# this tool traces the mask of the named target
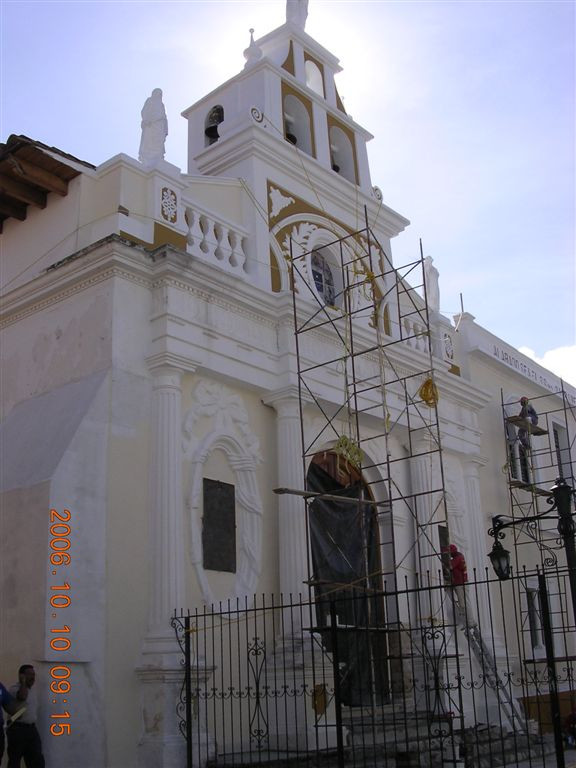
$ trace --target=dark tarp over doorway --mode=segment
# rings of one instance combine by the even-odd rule
[[[387,697],[388,685],[387,661],[383,598],[381,594],[381,572],[378,525],[375,506],[361,501],[368,498],[368,490],[357,471],[337,472],[329,465],[325,468],[312,461],[307,476],[308,490],[336,495],[349,499],[359,499],[357,503],[318,498],[309,505],[309,520],[314,584],[318,601],[317,620],[321,629],[329,626],[330,601],[335,601],[339,629],[337,633],[339,657],[342,663],[341,687],[343,703],[349,706],[358,706],[383,703]],[[322,632],[326,649],[332,653],[330,632]],[[344,484],[335,479],[336,474],[345,477]]]

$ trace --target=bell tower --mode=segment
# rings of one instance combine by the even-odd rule
[[[244,53],[246,64],[241,72],[182,113],[188,121],[188,173],[207,175],[225,175],[247,178],[256,172],[257,158],[262,159],[268,150],[274,157],[294,164],[296,148],[305,164],[324,170],[337,185],[343,180],[369,194],[372,190],[365,144],[373,137],[347,115],[335,83],[335,75],[341,70],[338,59],[304,31],[307,3],[288,0],[286,23],[256,41],[251,30],[250,43]]]
[[[367,216],[370,223],[377,223],[377,236],[383,248],[390,254],[390,240],[406,228],[407,220],[383,204],[381,190],[372,186],[366,144],[374,137],[347,115],[334,78],[341,69],[338,59],[305,31],[307,3],[300,0],[287,0],[286,23],[256,40],[251,29],[249,44],[244,52],[245,64],[242,71],[183,112],[188,122],[188,173],[195,176],[231,178],[242,187],[241,211],[250,234],[250,281],[276,293],[291,289],[287,267],[290,257],[287,241],[294,237],[301,246],[312,249],[348,235],[363,227]]]

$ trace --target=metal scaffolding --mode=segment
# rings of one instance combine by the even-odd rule
[[[501,398],[507,460],[504,469],[508,482],[511,518],[535,518],[547,510],[553,484],[560,478],[573,488],[576,486],[573,460],[576,436],[573,429],[576,424],[576,410],[572,404],[562,382],[560,389],[556,392],[530,398],[528,405],[523,403],[524,398],[506,402],[503,392]],[[517,564],[525,564],[526,553],[522,554],[522,549],[529,544],[537,543],[542,567],[555,565],[558,535],[554,520],[541,520],[533,523],[529,522],[513,529]]]
[[[401,566],[421,577],[428,573],[434,581],[442,571],[442,548],[450,541],[447,515],[438,409],[438,392],[434,377],[433,348],[423,255],[397,268],[368,225],[364,229],[304,252],[291,240],[290,262],[303,451],[302,462],[307,488],[297,490],[307,497],[308,515],[315,498],[327,494],[342,496],[347,483],[363,489],[346,503],[357,505],[359,521],[368,500],[378,520],[379,552],[376,565],[378,573],[364,573],[363,588],[368,587],[371,578],[392,584]],[[309,466],[323,453],[336,457],[328,475],[340,474],[342,480],[311,495]],[[411,547],[398,555],[395,550],[394,521],[399,516],[412,521],[414,528]],[[308,570],[312,583],[315,577],[313,562]],[[343,547],[335,541],[333,545],[344,556]]]

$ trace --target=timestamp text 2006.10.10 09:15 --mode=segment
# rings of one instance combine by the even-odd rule
[[[70,583],[66,580],[62,582],[60,576],[65,577],[67,568],[71,563],[71,550],[70,536],[72,531],[70,510],[64,509],[61,513],[54,509],[50,509],[50,563],[52,567],[51,573],[57,583],[50,585],[50,605],[53,610],[51,614],[52,619],[58,618],[57,626],[50,628],[50,648],[57,653],[70,651],[72,644],[70,636],[71,630],[69,625],[65,623],[65,611],[71,604]],[[50,667],[52,704],[62,706],[70,703],[71,682],[70,678],[71,672],[68,664],[60,664]],[[71,734],[70,711],[54,712],[49,717],[54,721],[49,728],[53,737]]]

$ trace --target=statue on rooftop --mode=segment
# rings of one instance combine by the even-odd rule
[[[440,312],[439,273],[437,269],[433,265],[433,258],[430,256],[426,256],[424,260],[424,271],[427,295],[429,308],[434,312]]]
[[[308,0],[287,0],[286,7],[286,21],[294,24],[304,30],[308,12]]]
[[[147,167],[154,167],[160,161],[164,159],[165,149],[165,141],[168,134],[168,126],[166,113],[162,98],[162,90],[157,88],[152,91],[151,95],[146,101],[141,112],[141,127],[142,131],[139,152],[139,160]]]

